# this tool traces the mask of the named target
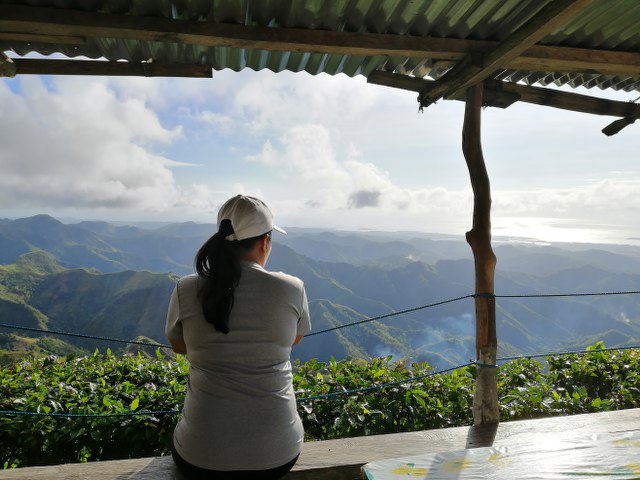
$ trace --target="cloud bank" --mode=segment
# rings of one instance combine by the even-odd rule
[[[96,213],[112,218],[155,215],[170,220],[210,220],[221,202],[238,192],[263,196],[283,221],[289,225],[461,232],[469,228],[474,201],[459,144],[463,104],[442,101],[418,115],[414,94],[368,85],[363,79],[338,76],[243,71],[215,73],[213,80],[64,78],[30,77],[0,83],[0,126],[4,134],[0,150],[0,207],[8,214],[30,211]],[[611,139],[598,137],[600,124],[585,116],[545,116],[548,110],[518,106],[505,110],[487,110],[484,116],[484,150],[493,190],[493,214],[501,228],[508,228],[509,219],[565,219],[567,223],[640,224],[640,168],[637,164],[637,142],[629,135]],[[561,130],[568,123],[578,128]]]

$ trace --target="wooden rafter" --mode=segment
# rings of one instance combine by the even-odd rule
[[[26,41],[46,43],[81,43],[92,38],[117,38],[142,41],[178,43],[214,47],[252,48],[265,50],[369,56],[404,56],[420,59],[428,58],[441,65],[452,66],[472,54],[489,55],[501,45],[497,42],[354,32],[344,32],[252,26],[127,15],[120,15],[14,5],[0,5],[0,38],[15,41]],[[515,56],[502,57],[503,67],[517,70],[557,72],[595,72],[609,75],[640,76],[640,53],[535,45],[531,45]]]
[[[152,62],[120,62],[77,60],[68,60],[14,59],[16,69],[19,74],[64,75],[126,76],[165,77],[179,77],[212,78],[212,69],[210,65],[187,64],[168,64]]]
[[[614,135],[620,131],[627,126],[628,126],[636,122],[635,121],[640,119],[640,108],[638,113],[615,121],[603,128],[602,131],[605,135],[610,136]]]
[[[503,67],[511,60],[515,59],[526,50],[547,35],[562,25],[590,4],[594,0],[556,0],[547,5],[523,26],[514,32],[490,52],[483,54],[469,54],[438,80],[420,92],[419,98],[421,106],[426,106],[443,97],[454,95],[458,92],[484,80],[496,70]]]
[[[628,117],[640,114],[640,105],[634,103],[601,98],[570,92],[566,92],[540,87],[521,85],[514,83],[495,81],[489,81],[485,83],[485,88],[495,93],[505,92],[509,94],[517,95],[519,101],[578,112],[608,116]]]
[[[540,87],[536,87],[494,80],[485,80],[483,97],[484,105],[504,108],[518,101],[572,111],[607,116],[621,117],[622,122],[615,122],[609,127],[603,128],[603,133],[610,135],[616,133],[623,127],[631,124],[640,117],[640,105],[636,103],[613,100],[586,95]],[[419,93],[435,82],[414,77],[381,71],[375,71],[370,74],[367,81],[370,83],[407,90]],[[465,92],[449,98],[456,100],[465,101]]]
[[[86,43],[85,38],[65,35],[47,35],[26,33],[10,32],[4,32],[0,31],[0,40],[15,42],[36,43],[44,43],[66,45],[80,45]]]

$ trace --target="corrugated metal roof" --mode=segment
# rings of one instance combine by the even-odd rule
[[[553,0],[173,0],[30,0],[21,4],[97,12],[263,26],[415,36],[498,41],[503,40]],[[46,55],[59,52],[71,57],[81,56],[138,62],[149,60],[174,64],[193,63],[210,66],[216,70],[267,69],[277,72],[285,70],[348,75],[366,75],[377,69],[437,79],[451,67],[428,58],[413,58],[398,56],[350,56],[330,54],[287,52],[190,45],[166,42],[148,42],[109,38],[88,38],[86,43],[81,45],[42,44],[0,40],[0,50],[12,51],[21,56],[34,52]],[[544,38],[538,44],[640,53],[640,0],[595,0],[592,4],[561,28]],[[606,88],[625,91],[640,90],[640,77],[607,75],[592,73],[505,70],[497,73],[496,78],[533,84],[550,84]],[[11,4],[15,2],[0,0],[0,4]]]

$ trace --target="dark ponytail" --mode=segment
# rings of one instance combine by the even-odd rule
[[[229,333],[229,316],[234,304],[234,292],[239,283],[241,275],[241,266],[239,257],[241,250],[250,250],[260,238],[260,236],[240,241],[230,241],[225,238],[234,233],[230,220],[226,219],[221,221],[218,232],[206,241],[196,254],[195,261],[195,268],[198,275],[203,280],[198,292],[205,318],[210,323],[219,331],[225,333]]]

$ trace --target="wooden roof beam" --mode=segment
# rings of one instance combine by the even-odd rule
[[[616,120],[602,129],[602,131],[605,135],[610,136],[614,135],[618,133],[624,128],[634,123],[635,121],[640,119],[640,107],[635,115]]]
[[[522,101],[528,103],[584,113],[607,116],[622,117],[602,130],[606,135],[613,135],[636,120],[640,118],[640,105],[632,102],[618,101],[540,87],[536,87],[495,80],[485,80],[483,96],[485,105],[505,108],[516,101]],[[368,77],[368,83],[375,84],[417,92],[423,91],[427,85],[436,82],[413,77],[381,71],[375,71]],[[451,97],[456,100],[465,101],[465,93],[462,92]]]
[[[345,32],[253,26],[126,15],[105,14],[63,9],[2,4],[0,8],[0,39],[12,41],[26,41],[50,43],[78,43],[93,38],[116,38],[155,42],[166,42],[214,47],[252,48],[267,50],[371,56],[381,55],[410,57],[420,59],[428,58],[452,66],[469,54],[476,53],[486,55],[501,45],[497,42],[354,32]],[[533,45],[523,51],[520,56],[508,60],[503,58],[503,67],[518,70],[598,73],[625,76],[640,76],[640,52],[622,52],[539,45]]]
[[[440,78],[421,91],[419,97],[420,107],[427,106],[441,98],[454,94],[484,80],[496,70],[503,67],[510,61],[516,58],[542,38],[561,26],[590,4],[594,0],[554,0],[541,9],[538,13],[523,26],[517,30],[490,52],[482,54],[469,54]]]
[[[68,45],[79,45],[87,43],[84,37],[63,35],[47,35],[12,32],[4,32],[0,31],[0,40],[14,42],[37,43],[59,44]]]
[[[0,4],[0,31],[9,35],[13,32],[17,34],[60,35],[94,38],[116,38],[142,41],[175,43],[214,47],[246,48],[267,50],[355,55],[394,55],[447,60],[457,60],[470,51],[470,43],[464,40],[455,40],[398,35],[272,27],[162,18],[98,13],[75,10]],[[478,46],[491,46],[493,42],[479,42]]]
[[[53,60],[35,59],[14,59],[15,70],[17,74],[60,75],[107,76],[126,76],[210,78],[212,77],[212,68],[208,65],[176,64],[166,64],[151,62],[139,62],[141,63],[83,60],[71,60],[57,59]]]
[[[366,81],[369,83],[411,91],[419,93],[435,81],[427,80],[411,76],[382,71],[378,70],[371,73]],[[520,100],[521,96],[516,93],[504,90],[491,89],[487,88],[485,83],[483,94],[483,105],[486,106],[505,108]],[[466,95],[463,93],[449,99],[465,101]]]
[[[530,86],[513,83],[492,80],[484,82],[485,88],[493,92],[504,92],[517,95],[520,101],[572,111],[606,116],[625,117],[631,117],[640,113],[640,105],[634,103],[607,99],[569,92],[561,91],[547,88]]]

